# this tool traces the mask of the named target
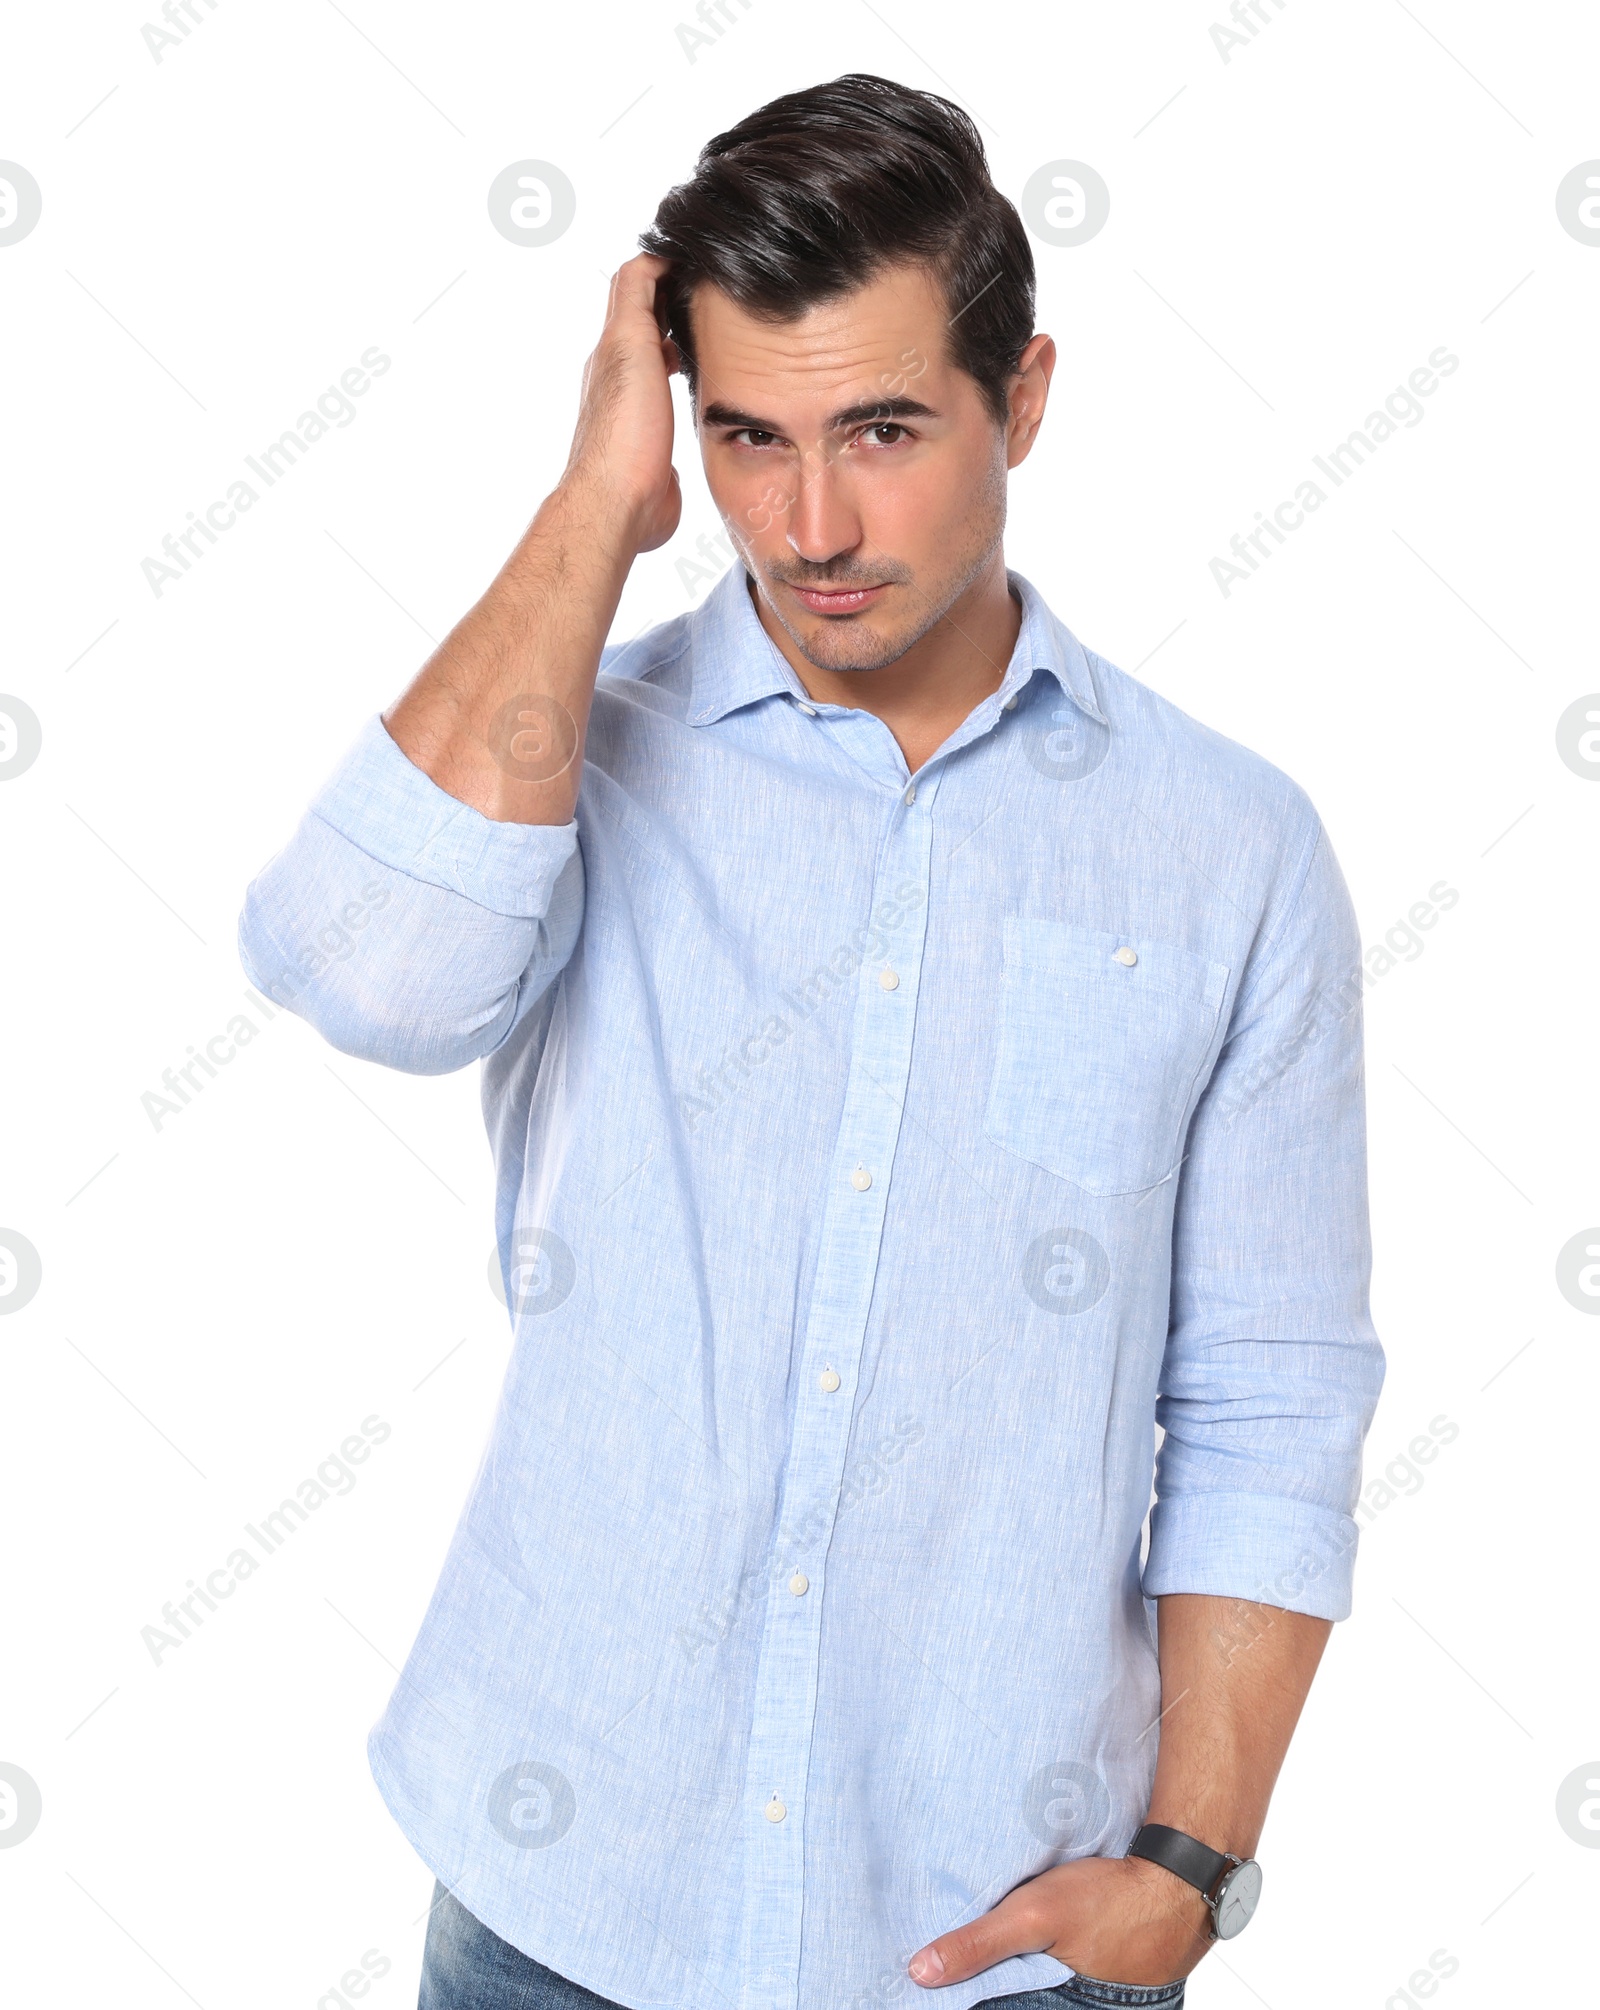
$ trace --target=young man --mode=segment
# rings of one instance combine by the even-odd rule
[[[382,1793],[440,1883],[424,1959],[424,2010],[616,2003],[638,2010],[827,2010],[920,2002],[1175,2006],[1210,1941],[1249,1919],[1266,1804],[1332,1622],[1348,1613],[1359,1455],[1383,1371],[1370,1319],[1356,931],[1318,816],[1295,784],[1084,649],[1002,559],[1006,485],[1041,427],[1056,349],[1033,325],[1033,265],[1016,211],[991,186],[976,130],[951,103],[862,75],[779,99],[712,142],[614,282],[565,471],[499,576],[382,720],[373,718],[290,842],[250,887],[240,935],[248,973],[348,1052],[423,1073],[481,1061],[514,1350],[491,1439],[424,1626],[369,1751]],[[669,373],[687,374],[706,476],[739,560],[699,609],[619,649],[605,642],[630,565],[679,523]],[[342,960],[314,953],[320,930],[355,904],[364,919]]]

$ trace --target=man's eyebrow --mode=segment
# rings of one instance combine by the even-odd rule
[[[920,401],[902,396],[860,402],[832,414],[825,424],[825,430],[836,431],[871,423],[888,423],[921,418],[938,418],[938,413]],[[714,400],[704,407],[701,414],[701,425],[740,430],[747,429],[783,436],[784,428],[779,424]]]

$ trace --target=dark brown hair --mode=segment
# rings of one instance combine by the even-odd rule
[[[699,283],[713,283],[749,313],[775,321],[793,319],[817,303],[851,292],[890,266],[923,262],[933,271],[947,301],[951,359],[978,383],[997,422],[1005,420],[1007,383],[1034,328],[1035,277],[1031,249],[1017,210],[992,184],[982,142],[973,121],[951,101],[871,74],[855,73],[774,99],[705,145],[691,180],[671,189],[639,242],[645,250],[674,261],[664,292],[667,329],[679,349],[692,395],[699,389],[688,304]]]

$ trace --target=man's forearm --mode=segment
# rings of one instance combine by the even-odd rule
[[[566,472],[485,594],[452,630],[383,721],[401,751],[442,789],[493,820],[534,825],[566,824],[574,813],[596,670],[628,573],[637,554],[662,544],[677,524],[681,502],[671,459],[673,427],[668,354],[654,312],[655,288],[665,261],[639,256],[615,275],[602,336],[586,370],[576,433]]]
[[[385,725],[404,753],[445,791],[498,821],[556,824],[570,820],[576,798],[582,748],[600,655],[637,546],[627,519],[567,487],[559,487],[545,502],[490,588],[437,648],[400,700],[385,715]],[[541,701],[537,707],[517,706],[530,696]]]
[[[1276,1779],[1331,1629],[1330,1621],[1248,1601],[1191,1594],[1168,1594],[1157,1599],[1162,1703],[1159,1755],[1147,1820],[1184,1831],[1219,1851],[1246,1858],[1255,1852]]]
[[[1147,1820],[1179,1829],[1220,1852],[1244,1858],[1253,1855],[1276,1779],[1332,1623],[1243,1600],[1170,1593],[1157,1600],[1163,1705],[1158,1762]],[[1017,1886],[989,1912],[918,1950],[908,1967],[914,1981],[933,1988],[977,1974],[1011,1954],[1042,1951],[1099,1980],[1159,1986],[1188,1973],[1207,1952],[1212,1924],[1202,1895],[1174,1874],[1141,1857],[1077,1857]]]

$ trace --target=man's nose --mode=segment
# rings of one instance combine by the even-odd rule
[[[862,540],[862,526],[846,477],[826,449],[818,449],[804,456],[798,489],[790,506],[787,539],[798,556],[818,565],[854,551]]]

